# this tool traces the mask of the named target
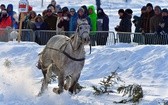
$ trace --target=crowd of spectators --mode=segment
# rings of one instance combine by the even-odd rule
[[[151,3],[147,3],[146,5],[141,8],[141,15],[139,16],[135,16],[137,15],[132,16],[133,12],[132,10],[128,8],[129,9],[123,10],[125,9],[119,9],[118,12],[119,16],[121,20],[118,26],[115,27],[115,30],[118,32],[132,32],[132,21],[135,26],[135,33],[143,33],[141,34],[135,34],[134,37],[133,41],[138,43],[142,43],[142,36],[141,38],[142,34],[145,40],[144,41],[145,44],[168,44],[168,12],[167,8],[165,8],[161,9],[161,7],[157,5],[153,8],[153,6]],[[130,34],[119,34],[119,38],[121,42],[128,43],[132,42],[131,41],[131,37]],[[151,34],[145,34],[147,33],[153,33]],[[132,18],[133,16],[133,21],[131,20]]]
[[[102,8],[98,8],[97,11],[93,5],[88,6],[88,7],[85,5],[81,6],[79,9],[71,8],[66,7],[66,6],[61,8],[61,6],[57,4],[58,3],[54,0],[51,0],[51,2],[47,7],[45,10],[43,10],[41,14],[37,14],[30,5],[27,13],[24,13],[24,17],[22,27],[22,29],[32,29],[33,31],[40,30],[56,30],[57,34],[64,34],[68,36],[70,36],[71,35],[65,32],[74,31],[76,31],[78,19],[87,19],[88,23],[89,24],[91,28],[90,31],[109,31],[109,19],[107,15],[104,12]],[[8,26],[9,26],[16,29],[20,28],[19,27],[18,23],[19,25],[20,17],[19,20],[16,16],[16,12],[13,11],[13,5],[11,4],[8,5],[6,9],[6,6],[3,4],[1,4],[0,9],[1,7],[0,16],[0,28],[5,28]],[[105,45],[107,40],[108,34],[108,33],[103,34],[98,37],[94,37],[96,36],[96,32],[92,32],[90,36],[92,37],[92,45],[96,45],[94,44],[97,43],[97,45]]]
[[[28,8],[28,12],[24,13],[24,17],[22,25],[22,29],[32,29],[33,31],[40,30],[54,30],[59,34],[63,34],[69,37],[71,36],[70,32],[72,31],[76,31],[77,26],[79,18],[80,19],[86,19],[91,28],[90,29],[91,45],[105,45],[107,41],[108,33],[109,32],[103,33],[97,33],[97,31],[109,31],[109,18],[101,7],[96,9],[95,6],[91,5],[87,6],[83,5],[76,10],[75,8],[61,7],[55,0],[51,0],[51,2],[47,7],[45,10],[43,10],[41,14],[37,14],[30,5]],[[146,5],[141,8],[141,15],[139,16],[133,16],[133,11],[129,8],[125,9],[119,9],[118,12],[119,16],[121,20],[119,24],[115,27],[113,28],[118,32],[132,32],[132,22],[135,26],[135,32],[138,33],[142,33],[143,36],[145,40],[145,44],[168,44],[168,39],[167,35],[168,31],[168,11],[165,7],[162,10],[160,6],[155,6],[153,9],[153,5],[151,3],[147,3]],[[19,28],[20,17],[20,13],[18,17],[15,11],[13,11],[13,5],[9,3],[6,7],[5,4],[1,4],[0,7],[1,11],[0,12],[0,28],[5,28],[9,26],[15,29]],[[119,34],[120,43],[121,42],[125,43],[129,43],[131,42],[131,38],[130,34]],[[142,37],[139,35],[134,34],[134,38],[133,41],[138,43],[142,43],[141,42]],[[147,33],[155,33],[153,36],[144,34]],[[28,35],[29,37],[29,34],[24,35]]]

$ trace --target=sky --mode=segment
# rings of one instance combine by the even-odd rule
[[[98,46],[92,47],[92,52],[93,53],[89,54],[89,46],[85,46],[86,56],[85,64],[80,77],[79,82],[81,85],[85,87],[82,91],[75,95],[71,95],[66,91],[59,95],[52,92],[52,88],[57,86],[57,81],[49,84],[48,89],[42,96],[38,97],[36,96],[40,90],[41,84],[42,74],[40,70],[36,68],[36,66],[38,59],[38,54],[42,51],[44,47],[32,42],[23,42],[19,43],[11,41],[9,42],[0,42],[0,101],[0,105],[116,105],[112,102],[122,100],[128,97],[122,97],[122,94],[117,93],[116,88],[121,85],[129,85],[135,83],[141,85],[144,92],[144,96],[138,105],[163,105],[164,102],[168,101],[168,63],[168,45],[149,45],[119,44],[103,46]],[[110,0],[103,0],[102,6],[110,17],[110,26],[113,31],[113,27],[118,24],[119,20],[118,18],[117,11],[120,8],[128,8],[128,6],[133,9],[135,15],[139,15],[139,11],[140,7],[144,5],[148,2],[151,2],[156,5],[157,4],[164,8],[166,5],[165,0],[136,0],[138,1],[130,0],[126,4],[121,0],[119,0],[116,2]],[[117,69],[118,76],[125,82],[115,85],[112,89],[116,93],[105,94],[98,96],[94,96],[92,86],[100,86],[99,84],[101,80]],[[58,0],[58,3],[64,6],[76,6],[76,8],[81,5],[85,4],[86,5],[94,4],[95,6],[95,1],[85,0],[73,0],[75,1]],[[39,11],[46,7],[41,8],[40,5],[35,4],[40,4],[40,0],[28,0],[35,10]],[[7,1],[0,0],[0,4],[5,3],[5,4],[14,3],[15,9],[16,11],[18,3],[11,0],[5,0]],[[44,0],[44,3],[47,4],[50,0]],[[125,105],[129,105],[133,103],[129,103]]]

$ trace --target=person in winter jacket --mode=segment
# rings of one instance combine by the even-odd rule
[[[97,11],[97,31],[109,31],[109,17],[105,14],[103,9],[102,8],[98,8]],[[97,35],[96,39],[97,45],[106,45],[108,34],[108,32],[105,32],[101,33],[97,33]]]
[[[144,15],[142,19],[142,27],[141,25],[142,32],[146,33],[150,33],[150,20],[152,16],[153,18],[154,14],[153,5],[150,3],[149,2],[146,6],[147,10],[146,8],[146,13]]]
[[[90,31],[92,26],[91,26],[91,20],[90,17],[88,16],[88,14],[87,14],[88,12],[85,12],[85,11],[88,11],[87,9],[84,9],[84,8],[87,8],[85,6],[80,7],[79,10],[77,11],[78,19],[87,19],[88,23],[90,25]],[[84,7],[84,8],[83,8]]]
[[[35,17],[35,24],[34,22],[35,26],[35,30],[46,30],[47,29],[47,25],[44,21],[42,16],[39,14]],[[40,38],[44,36],[41,35],[37,32],[35,32],[35,42],[39,44],[40,46],[42,43],[43,39]]]
[[[57,20],[56,27],[56,31],[58,35],[60,34],[65,35],[64,28],[63,27],[59,28],[58,26],[58,22],[59,24],[60,22],[63,17],[62,13],[62,9],[60,9],[57,13]]]
[[[35,17],[35,30],[46,30],[47,29],[47,25],[44,21],[43,17],[39,14],[37,14],[39,15]]]
[[[131,22],[130,15],[129,15],[126,13],[125,12],[123,9],[119,9],[118,13],[121,20],[118,26],[115,27],[115,31],[120,32],[131,32],[132,23]],[[131,39],[130,34],[120,34],[122,33],[118,34],[119,36],[119,41],[123,43],[130,43],[131,41]]]
[[[77,26],[77,22],[78,16],[75,9],[73,8],[71,8],[70,10],[71,18],[70,16],[69,27],[69,31],[76,31]]]
[[[12,26],[12,22],[11,18],[8,14],[6,9],[2,11],[1,16],[0,24],[0,28],[6,28],[8,26],[12,27],[10,26]]]
[[[10,17],[11,17],[12,23],[12,27],[16,29],[17,27],[18,29],[17,24],[18,24],[14,17],[13,17],[16,13],[17,12],[13,11],[13,5],[12,4],[8,4],[7,8],[7,12]]]
[[[47,29],[50,30],[56,30],[56,27],[57,17],[53,14],[51,9],[47,9],[47,13],[44,19],[44,22],[46,22],[48,27]]]
[[[63,28],[64,30],[65,32],[66,30],[65,35],[68,36],[69,36],[69,32],[68,34],[69,29],[69,25],[70,17],[72,16],[70,16],[68,7],[63,7],[62,10],[62,17],[59,23],[58,24],[58,28]]]
[[[141,14],[140,17],[135,15],[133,18],[133,19],[132,23],[133,22],[135,26],[135,32],[133,40],[133,42],[135,42],[139,44],[143,44],[144,42],[144,40],[142,34],[139,34],[140,33],[142,32],[141,26],[143,26],[140,24],[143,24],[142,21],[143,18],[145,13],[146,13],[146,6],[142,6],[141,10]],[[137,32],[138,34],[136,34]]]
[[[88,10],[89,16],[91,20],[91,31],[92,31],[94,32],[91,32],[90,36],[91,40],[91,45],[94,46],[95,46],[96,38],[96,32],[95,31],[97,31],[97,15],[95,11],[95,7],[92,5],[88,7]]]
[[[30,13],[28,19],[27,25],[27,29],[30,29],[35,30],[36,28],[35,24],[36,12],[34,11],[30,11]]]
[[[1,19],[1,14],[4,9],[6,9],[6,8],[5,4],[1,4],[0,7],[0,11],[1,9],[0,14],[0,21]]]
[[[159,21],[159,26],[157,30],[157,39],[156,37],[157,41],[157,44],[168,44],[168,11],[165,7],[165,9],[163,9],[161,15],[162,13],[162,18],[160,22]]]
[[[8,15],[6,8],[5,10],[2,10],[1,14],[0,27],[1,28],[5,28],[13,26],[12,25],[11,17],[9,16]],[[0,32],[0,36],[2,35],[6,35],[5,34],[4,30],[1,30]],[[5,37],[3,38],[2,36],[2,39],[0,39],[1,40],[3,41],[7,39]],[[5,38],[5,39],[4,40],[4,38]]]
[[[155,14],[152,18],[151,16],[150,23],[150,33],[152,33],[156,32],[159,25],[159,21],[160,22],[162,18],[161,11],[161,7],[159,6],[155,6],[154,10]]]
[[[54,7],[55,5],[55,12],[58,13],[58,12],[61,8],[61,6],[56,4],[58,3],[54,0],[51,0],[51,3]]]
[[[153,5],[150,3],[149,3],[145,6],[147,7],[146,12],[143,17],[142,19],[142,23],[141,30],[142,28],[142,33],[150,33],[150,21],[151,17],[153,17],[155,13],[154,14]],[[148,44],[153,44],[154,43],[152,38],[153,36],[149,34],[144,34],[144,36],[145,42],[143,43]]]

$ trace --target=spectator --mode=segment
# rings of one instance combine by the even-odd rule
[[[42,11],[42,16],[44,20],[47,16],[47,9]]]
[[[150,33],[150,20],[152,16],[153,18],[154,14],[153,5],[150,3],[149,3],[145,6],[147,7],[146,14],[145,12],[144,16],[142,20],[142,25],[141,30],[142,28],[142,33]],[[145,40],[145,44],[153,44],[154,42],[152,38],[153,36],[149,34],[145,34],[144,36]]]
[[[46,22],[49,30],[56,30],[56,26],[57,18],[52,12],[51,9],[47,9],[47,14],[44,20],[44,22]]]
[[[150,3],[149,2],[146,6],[147,8],[146,12],[143,17],[142,20],[142,27],[141,25],[142,32],[147,33],[151,32],[150,31],[150,20],[152,16],[153,18],[154,14],[153,5]]]
[[[88,7],[89,16],[91,20],[91,31],[92,31],[94,32],[91,32],[90,36],[91,38],[91,45],[94,46],[95,46],[96,38],[96,32],[95,31],[97,31],[97,15],[95,11],[95,7],[92,5]]]
[[[47,25],[44,21],[42,16],[39,14],[40,15],[36,16],[35,21],[35,30],[46,30],[47,29]],[[39,45],[43,44],[40,42],[42,41],[41,38],[42,37],[37,31],[35,34],[35,42],[39,44]]]
[[[59,24],[62,18],[63,18],[62,14],[62,10],[60,9],[57,13],[57,17],[56,30],[57,34],[64,34],[62,35],[66,34],[62,31],[64,31],[63,27],[59,28],[58,26],[58,22]]]
[[[51,9],[52,13],[55,14],[56,14],[55,6],[51,4],[50,3],[47,7],[47,9]]]
[[[27,25],[27,29],[30,29],[35,30],[36,29],[35,24],[36,12],[35,11],[31,11],[29,15]]]
[[[155,6],[154,10],[155,14],[152,18],[151,16],[150,23],[150,33],[152,33],[156,32],[159,25],[159,21],[160,22],[162,18],[161,13],[161,7],[159,6]]]
[[[12,27],[14,28],[18,28],[13,26],[15,25],[13,24],[16,24],[16,21],[13,16],[15,16],[13,15],[17,13],[14,11],[13,10],[13,5],[12,4],[8,4],[7,8],[7,12],[10,17],[11,17],[12,23]]]
[[[62,10],[62,17],[59,23],[58,22],[58,27],[61,28],[63,28],[65,32],[65,35],[68,36],[69,36],[69,33],[66,31],[69,31],[69,24],[70,18],[69,9],[67,7],[63,7]]]
[[[79,20],[80,19],[84,18],[87,19],[89,26],[90,24],[90,30],[91,28],[91,20],[88,14],[88,10],[86,6],[84,5],[80,7],[77,13],[78,15]]]
[[[86,5],[84,5],[80,7],[84,9],[84,13],[87,17],[89,15],[88,10]]]
[[[97,11],[97,19],[98,17],[97,22],[97,31],[109,31],[109,18],[104,12],[102,8],[98,8]],[[97,35],[96,39],[97,45],[106,45],[108,34],[108,32],[105,32],[101,33],[97,33]]]
[[[1,11],[0,12],[0,17],[2,12],[2,11],[7,8],[6,7],[4,4],[1,4],[0,7]],[[1,20],[1,16],[0,18]]]
[[[134,23],[135,27],[135,34],[137,32],[141,32],[140,29],[140,17],[139,17],[135,15],[134,17],[133,15],[133,21],[132,22]]]
[[[76,31],[77,25],[77,21],[76,21],[78,17],[75,9],[73,8],[71,8],[70,11],[71,16],[69,24],[69,31]]]
[[[135,32],[133,40],[133,42],[135,42],[139,44],[143,44],[143,38],[141,34],[135,34],[138,33],[142,32],[141,26],[142,22],[142,19],[144,15],[146,12],[146,6],[143,6],[141,9],[141,13],[140,17],[139,17],[135,15],[133,18],[135,20],[131,21],[134,23],[135,27]]]
[[[119,25],[115,27],[115,30],[118,32],[131,32],[131,27],[132,25],[130,17],[127,13],[124,13],[126,12],[122,9],[121,8],[118,12],[119,16],[121,20]],[[130,34],[120,34],[122,33],[118,34],[119,36],[119,41],[125,43],[130,43],[131,41],[131,39]]]
[[[162,13],[162,18],[160,22],[159,21],[159,26],[157,32],[158,37],[157,38],[157,44],[168,44],[168,11],[165,7],[165,9],[163,9],[161,15]]]
[[[35,21],[35,29],[38,30],[46,30],[47,29],[47,25],[44,21],[43,17],[39,14],[40,15],[36,16]]]
[[[133,19],[132,23],[133,22],[135,26],[135,32],[141,32],[142,31],[141,28],[141,18],[142,20],[144,13],[145,15],[146,10],[146,6],[143,6],[141,9],[141,13],[140,17],[135,15],[133,18]]]
[[[2,10],[1,14],[0,27],[1,28],[6,28],[8,26],[12,27],[10,26],[12,26],[12,22],[11,18],[8,14],[6,9]]]
[[[0,28],[4,28],[11,27],[12,23],[10,15],[9,17],[6,9],[3,10],[2,10],[1,14],[0,27]],[[5,35],[5,34],[4,30],[1,30],[0,33],[0,35]],[[7,39],[4,37],[6,39],[0,39],[4,41],[5,40]]]
[[[131,20],[133,12],[132,10],[128,8],[128,9],[125,10],[125,13],[127,13]]]
[[[58,6],[55,0],[51,0],[51,3],[54,7],[55,5],[55,12],[58,13],[58,12],[61,8],[61,6],[59,4]]]

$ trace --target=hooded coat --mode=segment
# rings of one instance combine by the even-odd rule
[[[13,5],[12,4],[8,4],[7,8],[7,12],[8,14],[11,18],[12,22],[12,28],[13,26],[14,28],[15,24],[16,21],[13,16],[15,16],[13,15],[17,13],[14,11],[13,10]],[[16,28],[18,27],[15,27],[15,29]],[[10,9],[9,10],[9,8],[10,8]]]
[[[78,16],[76,12],[75,12],[73,16],[71,16],[69,23],[69,31],[76,31],[77,23]]]
[[[104,12],[102,8],[98,8],[97,11],[97,31],[109,31],[109,18]],[[101,33],[97,33],[97,35],[96,39],[97,45],[106,45],[108,34],[108,32],[105,32]]]
[[[91,15],[89,12],[89,16],[91,20],[91,24],[92,28],[91,26],[91,31],[97,31],[97,15],[95,11],[95,7],[92,5],[88,7],[88,12],[91,8],[92,12]]]

